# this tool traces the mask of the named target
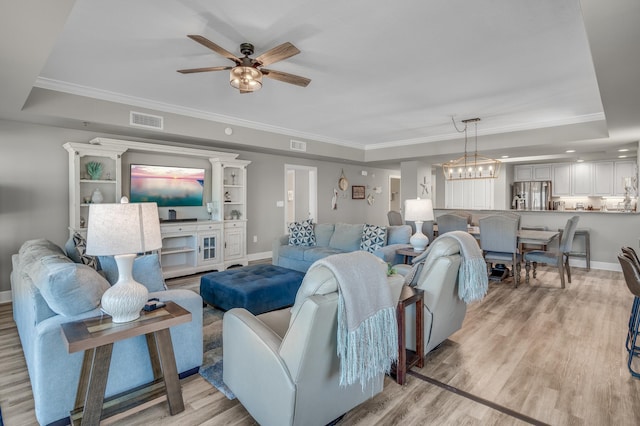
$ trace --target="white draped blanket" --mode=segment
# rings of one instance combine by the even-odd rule
[[[314,263],[311,268],[323,266],[329,269],[335,277],[339,288],[337,346],[341,364],[341,375],[340,384],[346,386],[360,381],[363,389],[367,382],[382,373],[387,373],[398,357],[396,308],[386,276],[386,264],[370,253],[361,251],[347,253],[329,256]]]

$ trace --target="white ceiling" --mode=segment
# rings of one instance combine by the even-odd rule
[[[559,154],[568,147],[583,146],[583,155],[598,153],[604,155],[640,139],[640,128],[629,124],[636,116],[628,109],[640,110],[637,104],[619,100],[629,94],[619,90],[620,84],[640,86],[638,67],[625,74],[611,62],[617,53],[629,60],[626,48],[638,52],[637,39],[615,40],[616,29],[625,28],[617,19],[640,10],[633,0],[609,0],[603,8],[594,0],[478,0],[319,1],[283,0],[158,1],[150,0],[66,0],[73,8],[54,35],[56,40],[37,72],[36,87],[121,103],[280,133],[296,138],[359,148],[370,154],[370,159],[402,157],[398,148],[408,146],[426,156],[431,152],[445,156],[463,150],[458,134],[450,121],[480,116],[479,135],[503,135],[482,138],[486,150],[518,157]],[[255,56],[288,40],[301,50],[301,54],[268,67],[312,79],[307,89],[266,78],[259,93],[241,95],[229,85],[228,71],[181,75],[176,69],[232,65],[230,61],[187,38],[187,34],[201,34],[240,57],[239,44],[246,41],[255,44]],[[545,139],[534,143],[522,135],[545,128]],[[610,116],[623,117],[612,127]]]

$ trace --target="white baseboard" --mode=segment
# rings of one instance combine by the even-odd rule
[[[590,263],[591,269],[600,270],[615,271],[620,272],[622,271],[621,267],[619,263],[615,263],[595,261],[592,260]],[[573,266],[581,268],[586,268],[586,260],[578,259],[570,259],[570,266]]]
[[[10,290],[8,291],[1,291],[0,294],[0,304],[9,303],[12,301],[11,295],[11,291]]]
[[[272,251],[268,251],[268,252],[255,253],[249,254],[247,255],[247,259],[250,261],[256,261],[271,258],[272,256]]]

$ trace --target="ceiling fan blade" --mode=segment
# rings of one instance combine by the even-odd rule
[[[188,35],[188,37],[197,42],[219,54],[231,60],[237,64],[241,63],[240,59],[230,52],[216,44],[204,37],[199,35]]]
[[[216,71],[229,70],[233,67],[218,66],[216,67],[207,67],[203,68],[187,69],[178,70],[176,71],[185,74],[204,72]]]
[[[261,68],[260,70],[264,76],[272,79],[304,87],[308,86],[311,81],[310,79],[303,77],[283,72],[265,69]]]
[[[298,54],[301,51],[292,44],[288,42],[282,44],[273,48],[257,57],[255,60],[261,63],[261,66],[267,66],[274,63],[288,58]]]

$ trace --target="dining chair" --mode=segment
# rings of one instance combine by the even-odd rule
[[[637,266],[637,256],[629,254],[624,251],[618,257],[628,289],[634,296],[634,301],[629,321],[629,325],[627,337],[626,346],[628,353],[628,358],[627,365],[630,372],[633,377],[640,378],[640,372],[635,371],[632,367],[632,361],[634,357],[640,355],[640,348],[636,343],[639,332],[640,320],[638,313],[638,302],[640,295],[640,271]]]
[[[387,213],[387,214],[389,225],[392,226],[403,225],[404,223],[402,215],[399,211],[391,210]]]
[[[457,214],[447,213],[436,218],[436,222],[438,227],[438,235],[442,235],[448,232],[454,231],[458,230],[467,232],[468,228],[468,218]]]
[[[526,273],[525,282],[529,283],[529,274],[531,267],[531,263],[533,263],[533,278],[536,278],[536,268],[538,263],[549,264],[553,264],[557,265],[560,274],[561,284],[561,288],[565,288],[565,279],[564,275],[566,270],[567,280],[571,284],[571,273],[569,263],[569,254],[571,251],[573,240],[579,217],[580,216],[574,216],[567,221],[561,236],[557,251],[533,250],[524,254],[525,266]]]
[[[640,297],[635,296],[632,307],[628,325],[629,329],[625,344],[628,352],[632,350],[630,345],[631,341],[631,336],[633,328],[637,318],[640,311]],[[622,255],[630,259],[638,274],[640,274],[640,260],[637,255],[634,249],[630,247],[621,247]]]
[[[502,214],[483,217],[479,219],[480,237],[480,245],[482,249],[489,269],[492,270],[492,263],[503,264],[509,264],[512,268],[511,274],[514,278],[514,284],[517,289],[520,281],[521,263],[521,258],[518,248],[518,235],[519,218],[512,217]]]

